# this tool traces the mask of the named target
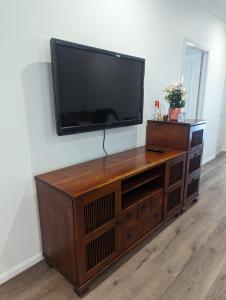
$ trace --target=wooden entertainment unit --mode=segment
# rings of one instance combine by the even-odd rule
[[[147,143],[156,146],[160,145],[166,147],[164,153],[148,152],[144,146],[113,155],[48,173],[36,177],[39,210],[43,248],[43,254],[48,264],[53,266],[65,276],[73,285],[76,292],[80,295],[86,291],[91,281],[122,256],[129,251],[152,232],[170,218],[181,213],[183,206],[195,200],[198,195],[197,177],[200,176],[201,158],[197,164],[197,158],[202,151],[203,139],[203,123],[197,122],[172,128],[177,131],[177,135],[171,133],[164,137],[165,141],[178,137],[178,144],[173,142],[167,144],[156,131],[160,123],[149,121],[147,132]],[[168,122],[162,123],[163,127],[178,126]],[[186,141],[187,148],[181,147],[182,141]],[[189,186],[195,182],[197,190]],[[194,134],[202,129],[202,139],[200,134]],[[187,141],[184,135],[187,131]],[[180,130],[184,133],[179,134]]]

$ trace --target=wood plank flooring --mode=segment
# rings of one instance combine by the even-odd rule
[[[200,201],[178,218],[173,220],[169,226],[161,230],[143,243],[130,254],[123,258],[99,278],[88,293],[81,299],[88,300],[100,299],[109,300],[125,300],[129,299],[154,300],[226,300],[226,154],[222,154],[213,161],[203,167],[200,194]],[[28,299],[35,300],[39,299],[48,300],[70,300],[79,298],[73,291],[72,286],[57,272],[41,262],[0,287],[0,300],[24,300]]]

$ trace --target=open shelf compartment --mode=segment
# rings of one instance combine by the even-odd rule
[[[154,181],[159,178],[163,177],[164,173],[164,166],[162,165],[157,167],[139,174],[127,179],[122,182],[122,195],[127,193],[135,189],[144,185],[149,182]]]
[[[122,195],[122,200],[121,198],[122,204],[121,202],[122,210],[124,210],[136,203],[150,196],[163,189],[163,177],[159,177],[155,179],[134,189],[129,192]]]

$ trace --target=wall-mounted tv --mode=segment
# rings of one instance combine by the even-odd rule
[[[99,49],[52,38],[50,42],[51,49],[53,80],[55,104],[57,135],[63,135],[91,131],[109,128],[139,124],[143,123],[143,96],[144,82],[145,60],[141,58],[134,57],[122,54]]]

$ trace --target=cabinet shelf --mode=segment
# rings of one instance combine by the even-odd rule
[[[138,188],[145,184],[150,183],[155,180],[160,178],[163,177],[163,167],[161,166],[151,170],[147,171],[143,173],[137,175],[122,182],[122,195],[123,195],[132,191],[133,190]]]
[[[122,196],[122,210],[124,210],[136,203],[158,192],[163,189],[162,181],[161,178],[159,178],[154,181],[150,183],[150,182],[147,183],[132,191],[127,193]]]

